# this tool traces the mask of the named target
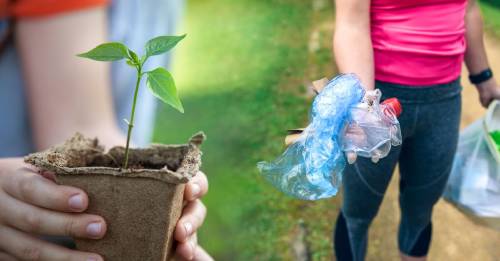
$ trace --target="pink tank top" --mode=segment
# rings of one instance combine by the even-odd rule
[[[412,86],[424,86],[451,82],[459,77],[466,47],[465,34],[465,15],[467,0],[371,0],[371,34],[374,51],[375,67],[375,76],[376,80]]]

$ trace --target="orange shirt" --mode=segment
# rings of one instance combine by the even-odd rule
[[[0,18],[11,17],[37,17],[50,15],[87,8],[95,6],[99,6],[106,5],[110,0],[0,0]]]

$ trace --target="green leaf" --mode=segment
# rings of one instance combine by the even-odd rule
[[[152,71],[146,72],[148,76],[147,83],[148,88],[153,94],[155,96],[167,104],[170,105],[179,111],[179,112],[184,113],[184,110],[181,102],[178,96],[176,87],[173,78],[169,72],[163,68],[159,67]]]
[[[131,60],[127,60],[126,63],[130,66],[136,68],[137,68],[137,67],[136,63]]]
[[[76,56],[87,58],[98,61],[115,61],[123,59],[128,57],[128,48],[121,43],[115,42],[111,42],[109,43],[104,43],[85,53],[79,54]]]
[[[131,50],[129,48],[128,50],[129,54],[132,61],[137,64],[140,62],[137,54]]]
[[[157,55],[164,53],[168,51],[177,45],[177,43],[186,37],[186,35],[183,35],[179,36],[161,36],[154,38],[150,40],[146,43],[146,55],[147,57]]]

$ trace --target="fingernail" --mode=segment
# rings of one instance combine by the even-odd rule
[[[101,235],[102,225],[101,223],[97,222],[96,223],[92,223],[87,226],[86,231],[88,234],[89,235],[93,237],[97,237]]]
[[[78,194],[71,197],[70,198],[68,202],[69,205],[71,209],[78,210],[83,210],[84,208],[84,200],[82,195],[80,194]]]
[[[192,232],[193,228],[191,223],[187,222],[186,222],[183,224],[186,232],[186,236],[188,236],[192,234]]]
[[[192,189],[193,196],[197,196],[200,193],[201,189],[199,185],[195,183],[191,185],[191,189]]]

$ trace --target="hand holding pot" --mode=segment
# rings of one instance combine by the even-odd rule
[[[50,174],[46,173],[42,175],[31,169],[27,168],[22,159],[0,159],[0,260],[48,260],[52,261],[63,260],[69,260],[96,261],[103,260],[99,255],[67,249],[44,241],[34,236],[38,234],[45,235],[78,237],[79,238],[98,239],[103,237],[106,231],[106,224],[103,218],[93,215],[80,213],[88,207],[88,198],[85,192],[77,188],[57,185],[50,179]]]
[[[185,204],[182,215],[177,224],[175,232],[175,238],[178,242],[176,251],[178,259],[185,260],[193,260],[208,261],[213,260],[205,251],[204,249],[197,245],[197,236],[196,231],[202,224],[206,215],[206,208],[200,199],[203,196],[208,192],[208,182],[204,173],[200,172],[185,186],[184,198]]]

